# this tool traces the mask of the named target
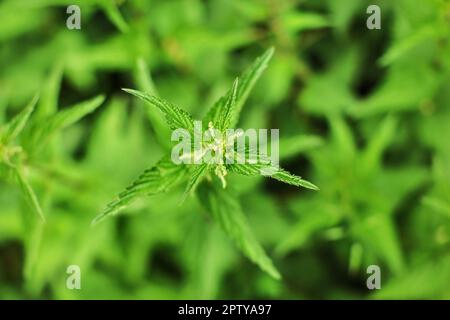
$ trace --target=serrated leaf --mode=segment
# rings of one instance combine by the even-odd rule
[[[274,47],[271,47],[262,55],[255,60],[255,61],[239,79],[240,79],[237,91],[236,104],[234,110],[232,119],[230,123],[230,127],[233,127],[237,124],[241,110],[256,82],[267,67],[268,63],[272,56],[274,51]],[[217,124],[221,111],[226,104],[227,98],[230,94],[230,91],[226,95],[221,97],[208,112],[205,118],[207,123],[210,121]]]
[[[301,187],[299,186],[314,190],[320,190],[317,186],[310,182],[301,178],[301,177],[292,174],[282,169],[278,169],[274,174],[268,175],[272,178],[285,183],[296,186]]]
[[[43,212],[39,203],[37,197],[28,181],[27,180],[24,176],[20,168],[15,168],[13,169],[15,173],[21,189],[22,193],[29,204],[40,218],[41,218],[43,222],[45,222],[45,218]]]
[[[189,195],[201,180],[201,179],[206,172],[207,168],[208,168],[208,164],[204,163],[199,165],[194,165],[194,167],[192,171],[185,190],[180,202],[184,202]]]
[[[183,128],[188,130],[192,132],[194,127],[193,120],[192,116],[188,112],[162,99],[152,95],[146,93],[131,89],[123,89],[124,91],[133,95],[145,101],[149,104],[161,110],[165,114],[167,123],[168,123],[171,129],[175,130],[179,128]]]
[[[153,167],[147,170],[136,180],[122,192],[118,195],[116,199],[108,204],[104,211],[93,220],[92,224],[94,225],[100,222],[107,217],[118,213],[131,203],[133,201],[140,197],[166,192],[184,179],[187,173],[187,169],[185,165],[177,165],[172,161],[170,157],[164,157]]]
[[[219,109],[218,123],[214,124],[217,129],[221,131],[225,130],[225,129],[229,128],[232,118],[234,114],[236,102],[237,90],[239,82],[238,77],[234,82],[226,100],[224,107],[220,110]]]
[[[283,169],[274,166],[269,164],[259,163],[254,164],[233,164],[228,166],[227,169],[232,172],[247,176],[259,176],[257,175],[267,176],[274,179],[294,186],[303,187],[314,190],[319,190],[319,188],[310,182],[301,178],[301,177],[294,175]]]
[[[30,116],[34,109],[38,99],[38,95],[35,95],[29,104],[17,115],[5,126],[1,134],[1,140],[2,144],[7,144],[18,136],[22,131]]]
[[[267,67],[270,60],[273,55],[274,51],[274,47],[271,47],[262,55],[256,59],[252,66],[240,77],[240,81],[238,89],[238,95],[233,119],[231,123],[231,127],[233,127],[237,124],[241,110],[249,95],[254,86],[259,78]]]
[[[260,267],[264,271],[276,279],[282,278],[278,271],[274,266],[272,262],[254,236],[248,225],[246,218],[243,213],[238,200],[229,193],[229,188],[224,190],[216,185],[210,184],[204,184],[199,186],[199,195],[201,202],[212,216],[220,225],[225,232],[235,243],[238,247],[249,259]]]

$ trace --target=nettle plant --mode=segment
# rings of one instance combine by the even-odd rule
[[[248,258],[273,277],[279,280],[280,274],[253,235],[237,198],[234,194],[231,186],[227,186],[226,177],[229,172],[247,176],[265,175],[282,182],[315,190],[319,189],[315,185],[278,167],[264,154],[247,146],[243,149],[245,161],[228,161],[229,153],[225,151],[235,147],[235,141],[236,135],[227,136],[227,130],[236,126],[243,106],[256,82],[268,64],[274,50],[270,48],[252,64],[248,70],[239,78],[235,80],[231,89],[213,105],[202,121],[205,131],[209,133],[212,140],[202,143],[200,152],[195,151],[181,155],[178,160],[188,158],[192,161],[178,161],[170,154],[166,155],[153,167],[147,170],[134,182],[118,195],[93,222],[94,225],[109,216],[117,214],[137,198],[167,192],[180,183],[187,182],[182,200],[195,191],[205,209],[220,225],[225,232]],[[158,108],[165,116],[167,123],[173,131],[182,129],[193,137],[197,134],[193,117],[186,111],[162,99],[144,92],[130,89],[123,90],[145,101],[149,106]],[[215,159],[220,153],[220,161],[202,161],[205,156],[212,154]],[[242,155],[242,150],[234,150],[233,156]]]
[[[57,110],[57,99],[59,83],[62,73],[62,68],[57,68],[53,73],[50,85],[44,89],[40,100],[37,94],[25,108],[5,124],[0,125],[0,176],[1,180],[17,182],[27,202],[44,223],[45,217],[41,206],[29,180],[33,171],[38,175],[42,171],[48,170],[46,164],[51,156],[51,139],[63,129],[73,124],[100,106],[104,100],[104,96],[100,95],[62,110]]]

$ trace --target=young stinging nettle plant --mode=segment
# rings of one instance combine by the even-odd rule
[[[248,176],[267,175],[263,172],[271,172],[270,177],[285,183],[317,190],[315,185],[267,162],[267,157],[259,161],[232,162],[224,160],[218,163],[196,161],[193,165],[171,160],[170,154],[164,157],[153,167],[147,170],[111,202],[101,214],[94,219],[93,224],[96,224],[108,216],[117,214],[134,200],[139,197],[153,195],[166,192],[183,181],[188,181],[182,200],[198,187],[196,192],[206,210],[221,226],[224,231],[237,245],[246,256],[274,278],[279,279],[280,275],[270,259],[254,237],[248,225],[236,196],[233,195],[230,187],[226,187],[225,176],[230,172]],[[273,54],[274,48],[270,48],[252,64],[248,70],[239,78],[235,81],[232,87],[225,96],[221,97],[208,112],[203,120],[208,126],[208,130],[214,129],[225,135],[226,130],[234,127],[237,123],[240,112],[251,90],[266,67]],[[146,93],[130,89],[123,90],[145,101],[148,106],[158,108],[165,116],[167,122],[172,130],[185,129],[191,136],[195,135],[193,117],[186,111],[166,101]],[[205,145],[206,149],[228,149],[230,141],[226,139],[215,140],[209,144]],[[259,151],[247,148],[244,153],[255,153],[258,159],[263,158]]]

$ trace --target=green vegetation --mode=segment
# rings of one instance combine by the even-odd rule
[[[295,299],[320,298],[450,298],[450,43],[450,1],[440,0],[361,1],[357,0],[228,0],[102,1],[6,0],[0,2],[0,245],[0,299],[25,298],[71,299],[258,298]],[[280,128],[280,166],[286,168],[268,180],[256,165],[174,165],[170,158],[172,128],[192,129],[194,118],[223,132],[228,128]],[[381,6],[382,30],[366,29],[366,7],[372,3]],[[375,264],[382,268],[381,290],[366,289],[366,267]],[[81,9],[81,30],[66,29],[66,7],[77,3]],[[81,290],[66,289],[67,266],[81,266]]]

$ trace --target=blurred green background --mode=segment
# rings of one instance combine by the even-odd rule
[[[450,299],[450,1],[438,0],[398,0],[394,1],[330,0],[130,0],[124,1],[102,0],[1,0],[0,5],[0,124],[6,125],[39,91],[40,99],[24,131],[12,144],[19,146],[23,176],[35,192],[47,221],[44,225],[23,196],[24,185],[0,158],[0,299],[31,298],[58,299],[156,299],[273,298],[277,299],[424,298]],[[275,46],[275,54],[244,108],[240,124],[242,128],[280,128],[280,165],[321,187],[319,193],[260,178],[230,177],[229,184],[235,187],[253,232],[284,277],[275,281],[244,257],[215,223],[208,217],[194,196],[180,206],[176,205],[183,189],[144,199],[120,214],[91,229],[90,222],[119,191],[158,160],[165,150],[160,138],[166,130],[142,107],[142,103],[119,89],[124,87],[148,90],[185,108],[199,119],[229,87],[235,77],[268,47]],[[85,116],[43,139],[35,133],[53,113],[103,94]],[[381,6],[382,30],[366,29],[366,7],[372,3]],[[366,289],[367,266],[374,264],[381,266],[381,290]],[[74,4],[81,7],[81,30],[66,29],[67,6]],[[81,266],[81,290],[66,289],[67,267],[74,264]]]

